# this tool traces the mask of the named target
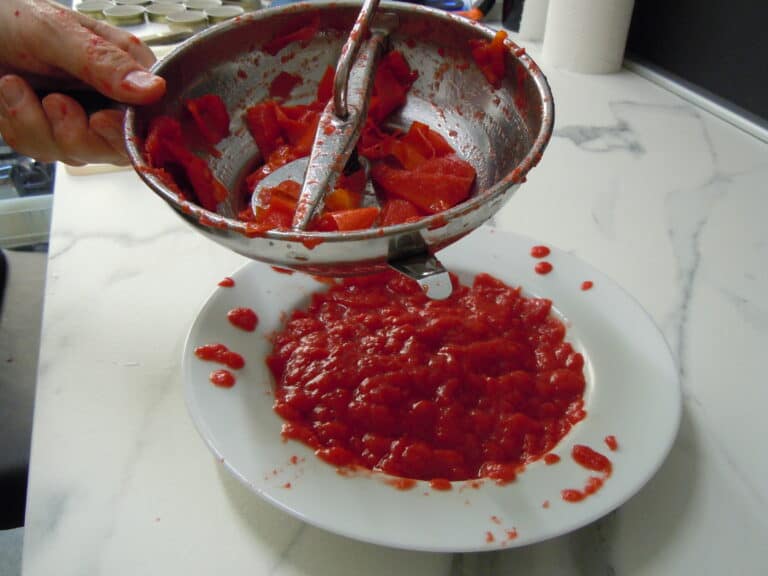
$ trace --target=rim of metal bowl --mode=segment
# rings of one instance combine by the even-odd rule
[[[533,80],[541,99],[541,125],[529,151],[513,170],[491,186],[453,208],[410,223],[345,232],[275,231],[260,232],[256,237],[248,233],[246,223],[205,209],[189,201],[182,199],[151,172],[138,145],[142,140],[137,135],[134,128],[136,112],[133,106],[127,108],[124,125],[124,139],[131,163],[142,180],[155,192],[179,210],[213,228],[224,229],[238,233],[247,238],[275,240],[289,242],[321,241],[325,243],[356,241],[393,236],[418,230],[440,228],[452,220],[468,213],[504,194],[512,186],[524,182],[526,174],[537,165],[551,137],[554,123],[554,103],[550,87],[542,70],[518,44],[508,38],[504,41],[510,54],[524,66]],[[275,13],[289,11],[294,14],[326,8],[358,7],[360,2],[348,1],[295,3],[294,4],[256,11],[210,27],[182,43],[152,67],[152,72],[161,76],[164,69],[176,58],[182,55],[192,46],[225,33],[231,28],[242,25],[243,21],[258,21],[270,19]],[[449,12],[412,4],[382,2],[381,6],[400,11],[428,14],[430,17],[479,32],[489,40],[495,36],[496,30]]]

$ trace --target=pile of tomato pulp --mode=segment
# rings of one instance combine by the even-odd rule
[[[371,163],[371,179],[376,189],[380,207],[362,205],[366,179],[363,170],[343,174],[332,191],[326,196],[324,209],[310,224],[309,229],[316,231],[345,231],[410,222],[449,209],[470,197],[476,176],[476,169],[456,155],[454,150],[442,136],[423,123],[413,122],[406,132],[386,128],[387,119],[405,103],[408,91],[418,76],[399,51],[389,51],[377,67],[368,114],[356,151]],[[274,187],[261,190],[255,211],[251,207],[250,197],[261,180],[287,163],[309,155],[314,141],[320,116],[332,94],[334,71],[329,67],[319,83],[315,101],[306,105],[286,105],[282,102],[303,79],[283,71],[275,77],[270,88],[271,98],[246,109],[245,121],[260,151],[263,163],[246,178],[243,187],[243,208],[237,216],[247,223],[247,234],[259,235],[269,230],[290,230],[300,190],[298,183],[286,181]],[[213,94],[185,102],[193,137],[180,120],[165,116],[156,118],[150,126],[144,149],[151,171],[180,196],[215,212],[218,204],[228,198],[228,191],[216,178],[205,161],[195,154],[188,142],[201,141],[213,155],[218,153],[214,147],[229,134],[229,116],[222,99]],[[505,33],[501,32],[490,42],[475,40],[471,44],[473,58],[494,89],[499,87],[504,74]],[[268,42],[262,50],[274,55],[293,42],[307,42],[318,32],[317,21]]]
[[[281,331],[273,335],[273,350],[266,361],[276,381],[275,411],[284,419],[283,436],[305,442],[321,458],[337,466],[360,466],[397,476],[424,480],[445,479],[453,481],[486,477],[507,483],[528,463],[550,451],[578,420],[585,418],[583,357],[564,341],[565,327],[552,313],[549,299],[529,298],[486,273],[478,275],[470,288],[453,277],[453,294],[445,301],[430,301],[416,283],[396,273],[387,273],[345,280],[314,296],[307,309],[294,311]]]

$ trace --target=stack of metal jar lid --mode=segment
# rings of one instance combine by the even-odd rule
[[[116,26],[134,26],[143,25],[146,21],[167,24],[173,28],[197,30],[209,25],[242,15],[245,11],[260,9],[262,5],[261,0],[228,1],[216,0],[84,0],[74,5],[76,10],[92,18],[103,19]]]

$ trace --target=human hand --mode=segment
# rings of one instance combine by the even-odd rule
[[[159,100],[165,92],[165,81],[147,71],[155,59],[150,49],[131,34],[67,9],[48,0],[1,0],[0,5],[0,131],[7,144],[19,152],[45,162],[58,160],[75,166],[95,161],[127,165],[128,160],[123,141],[123,111],[116,109],[103,109],[88,115],[79,100],[61,93],[50,93],[41,99],[36,91],[93,89],[114,101],[129,104],[146,104]]]

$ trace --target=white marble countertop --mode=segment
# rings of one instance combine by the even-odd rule
[[[185,225],[130,172],[85,176],[58,171],[46,293],[23,565],[24,576],[271,574],[355,575],[613,574],[760,574],[768,548],[768,453],[766,449],[768,392],[763,364],[768,337],[768,146],[630,72],[604,76],[584,76],[546,69],[557,105],[556,132],[541,164],[493,223],[570,251],[607,273],[639,300],[661,327],[677,358],[684,391],[684,413],[680,434],[662,469],[637,495],[608,517],[571,534],[533,546],[499,552],[449,555],[400,551],[348,540],[301,523],[249,493],[215,461],[193,427],[184,404],[180,374],[181,347],[194,315],[218,281],[243,264],[244,259],[202,238]]]

